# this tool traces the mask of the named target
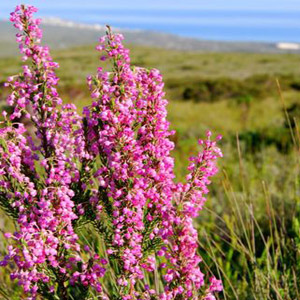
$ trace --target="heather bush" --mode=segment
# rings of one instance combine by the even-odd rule
[[[15,233],[4,233],[8,243],[7,252],[0,265],[11,269],[11,280],[16,280],[30,299],[153,299],[172,300],[201,299],[210,300],[215,299],[213,293],[222,290],[222,282],[214,277],[206,278],[199,268],[201,258],[198,254],[198,235],[192,220],[197,217],[205,202],[211,177],[217,172],[216,159],[222,155],[216,143],[219,138],[211,139],[211,133],[207,131],[207,139],[198,141],[202,151],[190,159],[185,183],[175,182],[173,158],[169,155],[174,146],[170,139],[173,132],[169,130],[162,77],[157,69],[150,70],[131,66],[129,52],[122,44],[123,36],[112,33],[109,26],[105,37],[101,38],[97,50],[101,52],[101,60],[110,60],[111,70],[107,71],[99,67],[95,76],[88,76],[87,80],[93,102],[79,114],[73,104],[64,104],[57,91],[58,79],[55,72],[59,65],[51,59],[48,47],[41,45],[42,32],[39,27],[40,20],[32,18],[37,9],[31,6],[17,6],[10,19],[18,30],[17,39],[24,63],[21,74],[9,77],[6,84],[11,91],[7,101],[12,110],[9,115],[4,111],[0,131],[0,202],[2,209],[15,221]],[[91,242],[96,237],[100,243]]]

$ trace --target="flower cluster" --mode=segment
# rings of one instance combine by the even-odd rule
[[[8,98],[8,104],[14,107],[14,111],[6,121],[6,127],[1,131],[0,136],[2,141],[1,154],[1,185],[7,204],[17,214],[18,230],[10,237],[13,241],[9,249],[9,253],[0,264],[5,265],[10,261],[14,261],[17,267],[11,276],[17,279],[26,292],[31,292],[32,298],[36,296],[38,288],[37,283],[41,281],[47,283],[51,280],[41,265],[46,264],[50,267],[57,268],[60,273],[59,277],[65,277],[65,268],[73,269],[72,264],[65,254],[76,256],[81,249],[77,242],[78,237],[74,230],[72,222],[78,218],[74,211],[74,203],[72,199],[75,193],[70,186],[79,180],[79,170],[76,165],[77,161],[88,157],[84,149],[85,145],[82,136],[82,120],[76,111],[76,107],[70,104],[60,107],[61,103],[56,87],[58,80],[55,74],[55,69],[59,66],[52,61],[48,48],[40,45],[41,31],[38,27],[40,20],[35,20],[31,17],[36,10],[33,6],[18,6],[15,12],[11,14],[11,20],[21,32],[16,35],[24,61],[29,59],[30,65],[23,65],[23,71],[20,75],[9,77],[7,85],[13,90]],[[30,135],[21,123],[10,123],[22,117],[29,119],[35,129]]]
[[[0,203],[4,210],[18,221],[16,233],[4,235],[10,240],[7,254],[0,264],[4,266],[13,261],[15,268],[11,275],[24,289],[30,299],[36,299],[39,294],[46,298],[54,293],[61,299],[69,299],[69,293],[81,299],[87,296],[87,289],[92,286],[99,299],[159,299],[164,300],[187,299],[214,299],[213,292],[222,290],[222,282],[212,277],[208,288],[203,274],[199,268],[200,258],[197,253],[198,235],[192,220],[197,217],[205,202],[211,177],[217,173],[216,161],[222,154],[208,131],[206,141],[198,141],[202,149],[196,157],[192,157],[185,183],[175,183],[174,161],[170,153],[175,145],[168,139],[173,133],[169,128],[162,75],[155,69],[149,70],[131,66],[129,52],[122,43],[123,35],[113,34],[109,28],[106,36],[101,38],[97,50],[102,53],[101,60],[109,60],[113,66],[112,72],[98,68],[96,76],[89,76],[87,80],[93,102],[85,108],[81,117],[73,104],[63,105],[57,90],[58,79],[54,70],[59,66],[52,61],[48,47],[41,45],[42,32],[39,28],[40,20],[33,18],[35,7],[20,5],[11,16],[11,20],[19,31],[17,38],[24,61],[29,61],[21,74],[8,78],[7,86],[12,90],[7,103],[13,107],[13,112],[8,118],[4,112],[4,120],[0,135]],[[104,243],[102,247],[83,246],[78,234],[79,224],[95,227],[95,233]],[[24,117],[32,124],[26,128],[21,121]]]
[[[169,251],[170,261],[172,265],[165,276],[165,280],[169,283],[166,300],[173,299],[178,294],[183,295],[185,299],[197,299],[197,292],[204,284],[204,274],[200,271],[199,266],[202,258],[197,254],[198,244],[198,235],[196,230],[193,225],[193,218],[197,217],[200,210],[201,210],[206,199],[205,195],[208,191],[207,186],[210,182],[209,178],[217,173],[218,170],[215,163],[217,158],[223,155],[220,150],[216,145],[216,141],[210,141],[211,132],[207,131],[207,140],[199,140],[199,144],[203,146],[202,151],[195,157],[190,158],[191,163],[188,168],[189,173],[186,177],[187,183],[183,184],[177,184],[175,194],[175,219],[173,225],[173,236],[171,246],[171,251]],[[218,136],[217,141],[222,137]]]

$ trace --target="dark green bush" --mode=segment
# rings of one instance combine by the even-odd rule
[[[253,99],[263,98],[277,93],[276,82],[276,78],[278,78],[280,82],[282,90],[300,90],[300,83],[295,79],[293,75],[276,75],[272,76],[267,74],[256,74],[244,79],[236,79],[228,77],[210,78],[187,78],[180,80],[176,78],[166,80],[166,86],[171,94],[173,99],[189,101],[190,100],[197,102],[212,102],[224,99]]]

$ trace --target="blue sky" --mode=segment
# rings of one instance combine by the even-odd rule
[[[16,5],[22,3],[35,5],[39,10],[39,16],[56,17],[81,23],[100,24],[109,24],[114,27],[123,28],[152,30],[199,38],[221,40],[275,41],[300,41],[300,0],[84,0],[0,0],[0,19],[7,18]]]
[[[268,10],[268,9],[277,10],[300,10],[300,0],[222,0],[186,0],[182,1],[170,0],[153,0],[149,1],[145,0],[88,0],[84,1],[80,0],[25,0],[25,2],[34,4],[42,10],[49,8],[63,8],[70,7],[77,8],[94,7],[106,9],[108,8],[131,9],[207,9],[231,9]],[[0,0],[0,9],[1,15],[11,10],[18,3],[23,3],[24,1],[17,0]]]

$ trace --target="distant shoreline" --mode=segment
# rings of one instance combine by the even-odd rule
[[[133,6],[125,8],[111,4],[111,8],[100,5],[90,4],[77,6],[66,6],[58,7],[50,3],[45,6],[41,5],[38,16],[49,18],[56,17],[61,20],[69,20],[63,22],[70,22],[83,24],[85,26],[96,24],[104,25],[109,23],[112,27],[133,30],[143,30],[177,35],[181,37],[211,41],[279,43],[283,42],[292,43],[300,43],[300,5],[298,9],[287,8],[279,10],[272,5],[266,9],[259,8],[255,9],[247,8],[247,4],[242,8],[226,7],[221,8],[212,4],[210,9],[204,9],[205,5],[201,5],[196,9],[175,9],[178,3],[163,9],[144,9]],[[9,17],[9,11],[0,11],[0,17]]]
[[[127,43],[146,46],[163,48],[186,51],[217,52],[240,52],[263,53],[300,53],[300,43],[294,43],[283,41],[277,43],[267,42],[224,41],[204,40],[179,36],[177,35],[152,31],[114,28],[115,31],[123,33]],[[45,42],[53,48],[65,48],[83,45],[97,43],[99,36],[104,34],[106,29],[103,25],[79,23],[51,17],[43,19],[43,25],[45,33]],[[10,23],[2,20],[0,23],[0,43],[11,44],[9,52],[5,54],[5,49],[0,48],[0,56],[4,56],[8,54],[14,54],[13,48],[14,42],[14,30]]]

